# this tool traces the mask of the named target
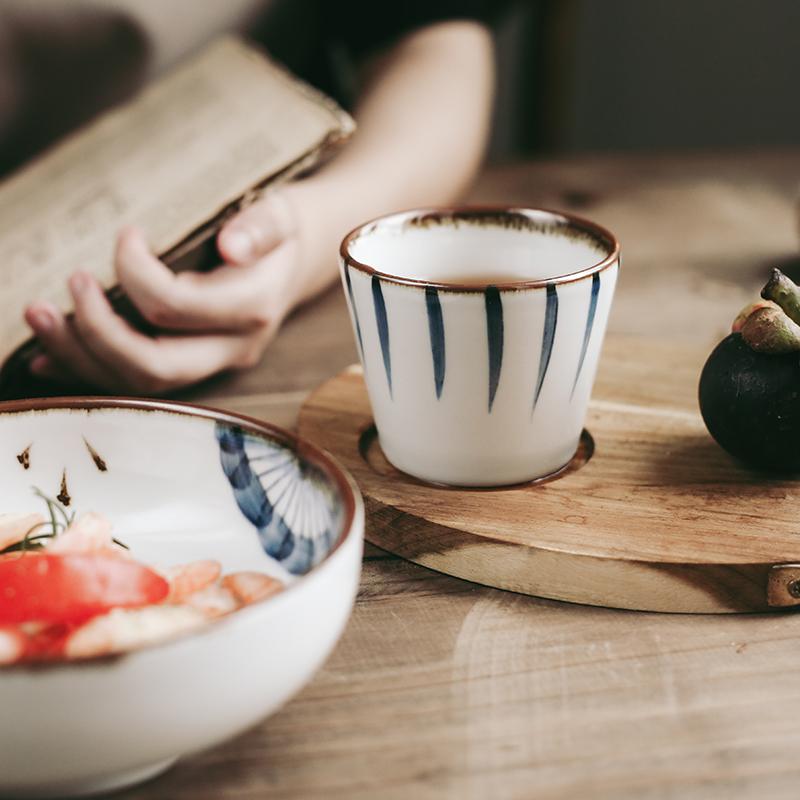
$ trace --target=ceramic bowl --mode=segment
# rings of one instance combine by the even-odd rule
[[[427,481],[466,486],[498,486],[537,480],[557,472],[569,463],[578,447],[612,302],[619,264],[619,245],[612,234],[600,226],[569,214],[539,209],[493,207],[416,210],[389,215],[362,225],[342,241],[340,266],[377,430],[385,456],[400,470]]]
[[[359,579],[364,521],[362,502],[354,483],[328,455],[276,428],[242,417],[185,405],[153,401],[72,398],[0,404],[0,511],[43,511],[32,489],[67,498],[71,510],[103,512],[113,522],[115,535],[129,546],[136,558],[159,568],[210,557],[221,562],[224,570],[259,570],[284,579],[289,585],[282,593],[224,617],[191,634],[114,657],[70,663],[0,668],[0,795],[18,797],[61,797],[106,791],[137,782],[159,773],[181,756],[213,745],[257,723],[301,688],[330,653],[350,614]]]

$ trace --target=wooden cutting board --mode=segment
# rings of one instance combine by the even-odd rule
[[[396,470],[380,451],[360,366],[351,367],[321,386],[307,399],[299,418],[299,434],[330,451],[351,471],[363,492],[367,514],[366,539],[379,547],[434,570],[495,587],[565,601],[637,610],[715,613],[776,610],[800,604],[800,482],[753,472],[731,459],[707,434],[696,404],[697,380],[708,351],[618,336],[607,340],[581,446],[568,471],[546,483],[506,489],[456,489],[428,485]]]

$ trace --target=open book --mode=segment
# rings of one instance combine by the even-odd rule
[[[236,38],[222,38],[166,76],[152,84],[131,101],[108,112],[51,149],[0,184],[0,252],[3,287],[0,304],[0,398],[26,394],[27,361],[36,350],[22,317],[24,306],[35,299],[46,299],[67,310],[71,307],[66,278],[78,268],[90,270],[108,290],[119,311],[135,317],[134,310],[113,286],[113,248],[117,232],[122,224],[135,224],[144,230],[152,247],[174,269],[202,269],[216,265],[215,235],[224,221],[271,183],[292,177],[314,165],[351,134],[355,123],[335,103]]]

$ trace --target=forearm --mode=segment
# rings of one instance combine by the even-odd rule
[[[491,37],[483,27],[471,22],[452,22],[429,27],[407,37],[386,58],[373,75],[356,112],[359,128],[350,147],[320,177],[329,184],[357,188],[372,212],[379,213],[410,205],[447,203],[455,199],[471,180],[482,156],[488,131],[493,82]]]
[[[425,28],[403,39],[377,67],[357,109],[358,132],[342,154],[318,174],[289,188],[295,203],[316,218],[320,235],[307,246],[307,265],[312,271],[302,294],[304,299],[328,284],[335,272],[337,243],[348,230],[368,218],[408,207],[445,204],[454,201],[472,180],[482,157],[488,133],[494,77],[491,36],[480,24],[466,22],[451,22]]]

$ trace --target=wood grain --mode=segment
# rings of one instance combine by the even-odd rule
[[[587,424],[595,443],[592,459],[543,484],[487,491],[431,486],[402,473],[385,460],[376,436],[361,368],[351,367],[313,393],[300,412],[299,433],[334,454],[352,472],[363,492],[368,511],[367,537],[373,544],[423,565],[482,584],[555,599],[638,610],[685,612],[757,611],[770,609],[768,586],[772,565],[800,561],[800,534],[796,526],[800,489],[794,481],[770,479],[739,466],[710,439],[697,410],[682,409],[684,397],[696,393],[698,354],[668,345],[612,337],[599,369],[605,380],[590,406]],[[679,361],[670,372],[673,404],[669,396],[641,397],[654,363],[662,370],[672,360]]]
[[[796,613],[692,616],[619,611],[544,600],[480,586],[431,571],[368,547],[355,612],[339,646],[309,686],[279,713],[236,740],[183,761],[159,780],[119,796],[125,800],[264,800],[408,800],[574,800],[795,800],[800,779],[800,681],[797,674],[800,616]],[[654,365],[647,382],[635,388],[637,404],[660,399],[692,413],[696,399],[671,378],[675,370],[698,373],[698,356],[722,337],[731,317],[758,289],[770,264],[791,264],[798,245],[794,216],[800,149],[789,152],[585,157],[506,165],[485,171],[471,200],[570,208],[611,227],[623,240],[623,266],[609,330],[676,344],[673,358]],[[259,368],[215,380],[190,396],[287,425],[298,411],[304,395],[357,359],[343,299],[336,289],[289,320]],[[595,396],[606,396],[610,376],[599,375]],[[615,369],[627,370],[623,352]]]

